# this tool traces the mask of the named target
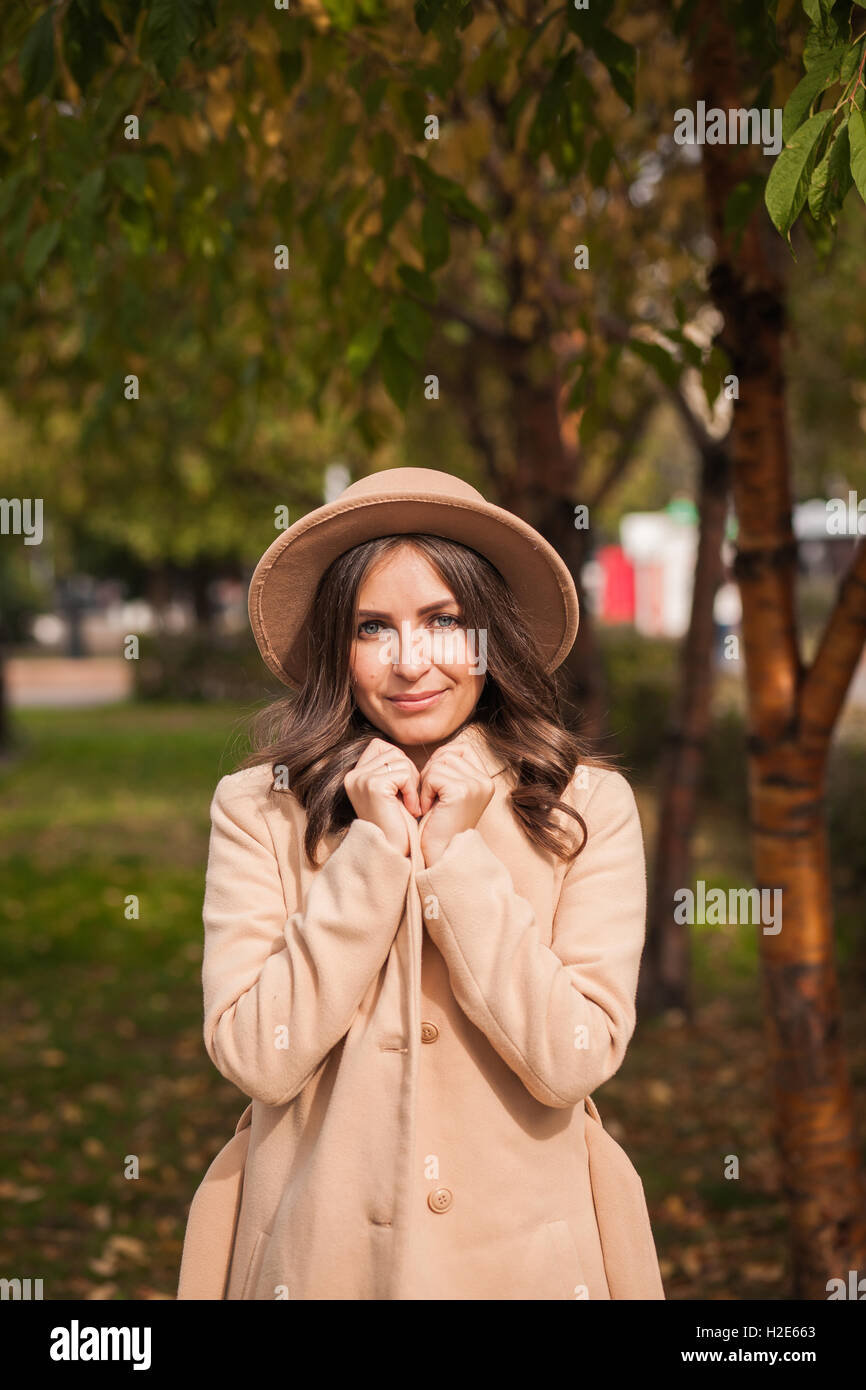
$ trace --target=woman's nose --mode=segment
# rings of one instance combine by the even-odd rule
[[[404,622],[401,626],[401,630],[392,643],[392,664],[394,669],[404,676],[415,677],[427,670],[431,664],[431,646],[430,635],[425,628],[413,630],[410,623]]]

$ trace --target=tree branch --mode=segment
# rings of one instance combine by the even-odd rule
[[[805,744],[813,751],[819,751],[828,744],[866,641],[866,538],[860,538],[845,574],[840,582],[835,605],[825,627],[818,650],[805,675],[801,688],[799,706],[800,724]]]

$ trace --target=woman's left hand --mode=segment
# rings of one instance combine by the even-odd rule
[[[465,830],[474,828],[494,794],[494,784],[472,748],[458,739],[434,751],[420,775],[419,790],[422,816],[431,811],[421,834],[421,847],[426,866],[430,867],[444,852],[453,837]]]

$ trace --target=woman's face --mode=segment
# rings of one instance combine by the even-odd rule
[[[486,641],[479,642],[478,634],[468,634],[454,594],[423,555],[408,545],[392,551],[368,572],[360,587],[351,657],[352,688],[358,707],[389,741],[404,749],[420,770],[433,750],[469,719],[480,697],[485,677],[479,653],[486,653]]]

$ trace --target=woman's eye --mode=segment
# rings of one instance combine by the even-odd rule
[[[460,619],[453,615],[441,614],[434,617],[434,622],[438,622],[439,620],[444,619],[446,623],[451,624],[456,627],[460,625]]]
[[[359,625],[358,630],[358,636],[367,635],[376,635],[365,631],[365,629],[381,627],[379,620],[367,620]]]

